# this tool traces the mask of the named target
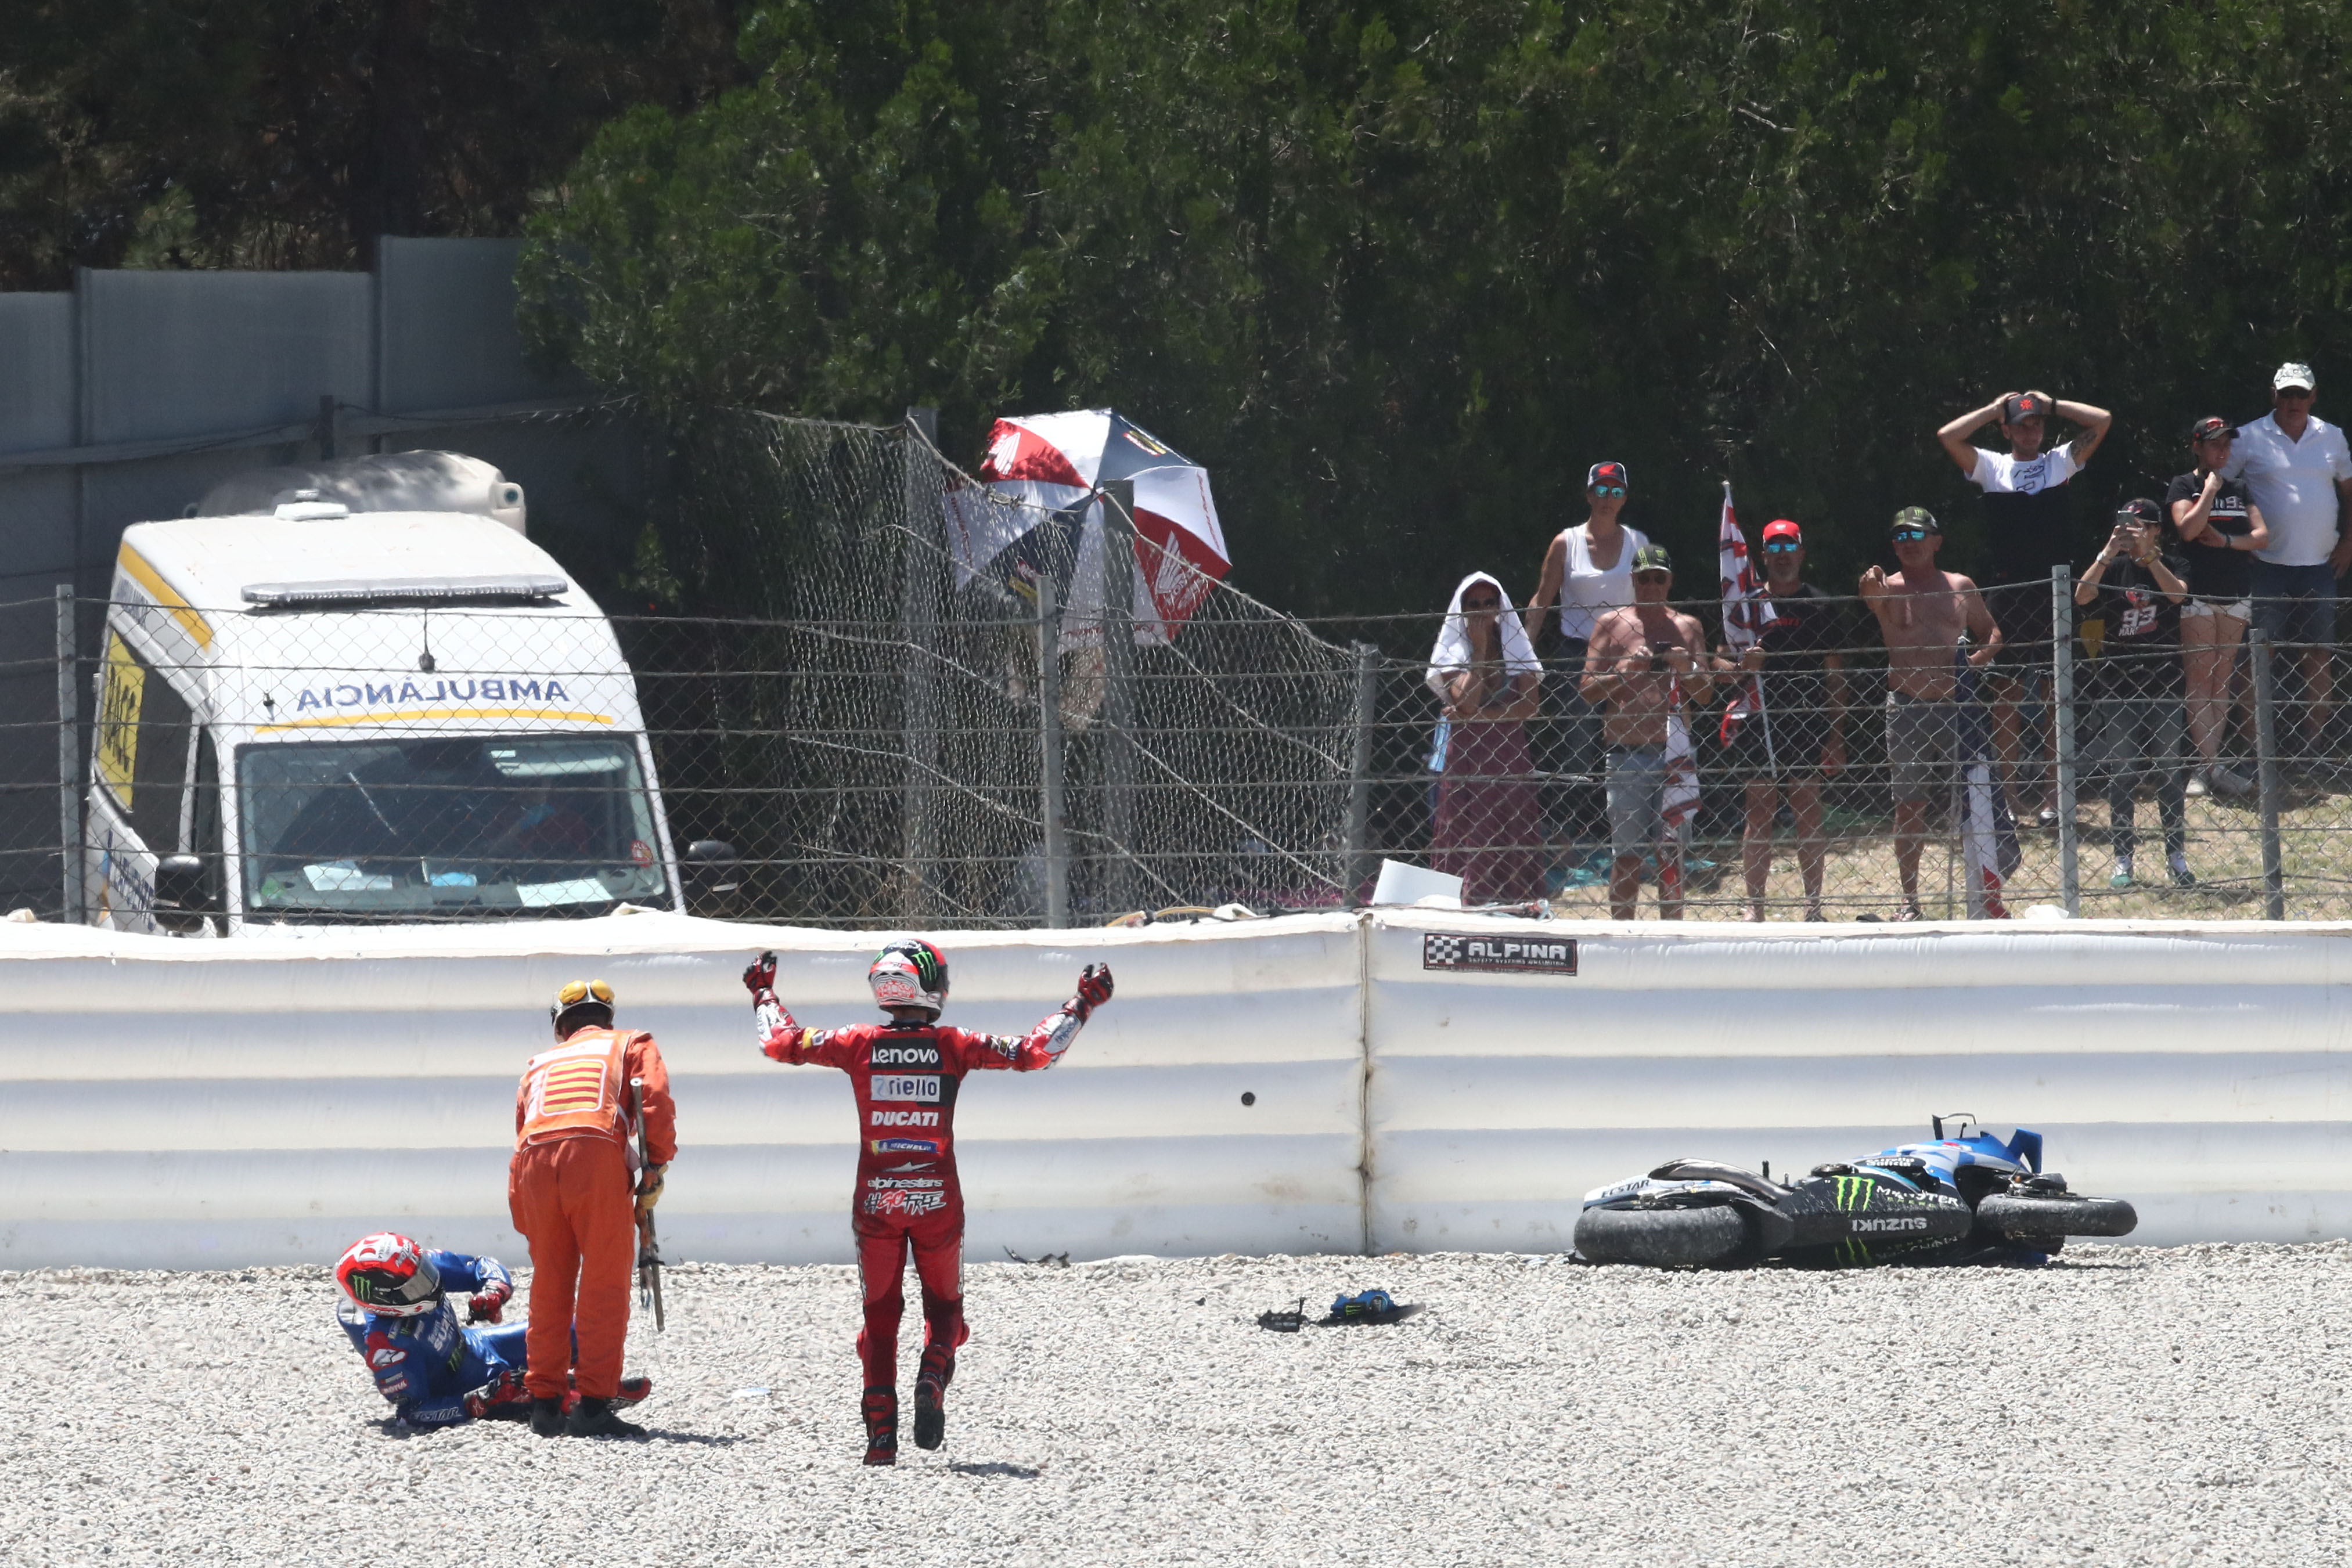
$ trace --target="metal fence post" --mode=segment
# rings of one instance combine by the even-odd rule
[[[2076,724],[2074,668],[2073,657],[2074,604],[2070,568],[2063,564],[2053,567],[2051,582],[2053,620],[2052,697],[2054,711],[2053,770],[2055,782],[2062,903],[2069,916],[2080,916],[2081,905],[2076,817]]]
[[[72,585],[56,587],[56,648],[58,724],[58,743],[60,825],[62,911],[66,922],[79,924],[86,919],[82,838],[76,594]]]
[[[2258,797],[2265,917],[2282,921],[2285,916],[2279,824],[2280,795],[2274,679],[2274,650],[2269,636],[2258,627],[2248,632],[2256,706]]]
[[[1139,895],[1132,869],[1136,837],[1135,695],[1133,688],[1134,647],[1132,612],[1136,556],[1133,519],[1134,488],[1131,479],[1102,484],[1102,634],[1106,688],[1103,712],[1105,808],[1101,819],[1108,846],[1101,893],[1108,912],[1124,912]]]
[[[1358,640],[1353,645],[1356,667],[1354,737],[1341,873],[1343,877],[1342,904],[1349,907],[1357,906],[1358,892],[1367,876],[1366,854],[1377,686],[1377,661],[1380,651],[1377,645]]]
[[[928,457],[936,438],[937,409],[918,406],[908,410],[902,439],[904,513],[908,537],[903,548],[901,633],[904,640],[904,730],[908,761],[904,792],[902,914],[909,923],[922,923],[933,904],[929,894],[939,875],[936,807],[940,740],[934,663],[939,606],[934,590],[939,564],[926,547],[936,540],[937,486]]]
[[[1041,756],[1041,813],[1045,870],[1045,926],[1060,929],[1068,925],[1068,853],[1064,791],[1064,743],[1059,660],[1060,609],[1055,601],[1053,573],[1049,570],[1039,574],[1037,647],[1038,651]]]

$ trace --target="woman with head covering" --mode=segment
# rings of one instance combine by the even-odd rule
[[[1449,727],[1432,847],[1435,869],[1465,878],[1465,903],[1512,902],[1543,898],[1544,841],[1525,724],[1536,712],[1540,667],[1519,618],[1496,578],[1479,571],[1465,578],[1456,589],[1434,647],[1425,679],[1441,699]]]

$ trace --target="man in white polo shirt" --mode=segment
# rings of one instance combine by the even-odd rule
[[[2318,755],[2331,706],[2336,581],[2352,564],[2352,530],[2341,528],[2342,519],[2352,513],[2352,456],[2343,430],[2312,415],[2316,382],[2308,364],[2288,361],[2273,375],[2273,410],[2268,417],[2241,426],[2226,477],[2242,479],[2270,528],[2271,544],[2252,561],[2252,626],[2281,644],[2297,648],[2307,693],[2303,737],[2290,754],[2307,758]]]

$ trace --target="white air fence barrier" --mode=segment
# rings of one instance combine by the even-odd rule
[[[1564,1249],[1582,1191],[1685,1153],[1791,1171],[1925,1134],[1931,1112],[1974,1112],[1997,1130],[2033,1126],[2076,1187],[2134,1200],[2144,1241],[2326,1239],[2352,1232],[2352,1075],[2343,987],[2352,936],[2338,927],[2178,925],[1790,929],[1528,923],[1415,910],[1132,930],[949,934],[952,1023],[1017,1032],[1066,997],[1083,963],[1112,962],[1118,993],[1051,1072],[975,1074],[958,1102],[971,1256]],[[644,915],[467,930],[341,931],[218,943],[0,925],[0,983],[12,1006],[0,1043],[0,1266],[218,1267],[327,1260],[371,1228],[521,1260],[505,1204],[516,1077],[549,1037],[545,1007],[562,980],[601,975],[617,987],[624,1025],[654,1030],[674,1073],[682,1148],[660,1216],[667,1254],[702,1260],[844,1261],[857,1131],[846,1077],[760,1057],[739,972],[765,946],[783,955],[778,988],[801,1021],[822,1028],[876,1017],[862,977],[877,936]]]

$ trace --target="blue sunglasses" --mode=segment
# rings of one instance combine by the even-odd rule
[[[1597,485],[1591,487],[1594,495],[1601,497],[1624,497],[1628,492],[1626,486],[1619,486]]]
[[[1785,554],[1796,552],[1801,547],[1800,542],[1785,539],[1776,539],[1763,543],[1761,547],[1762,552],[1768,554]]]

